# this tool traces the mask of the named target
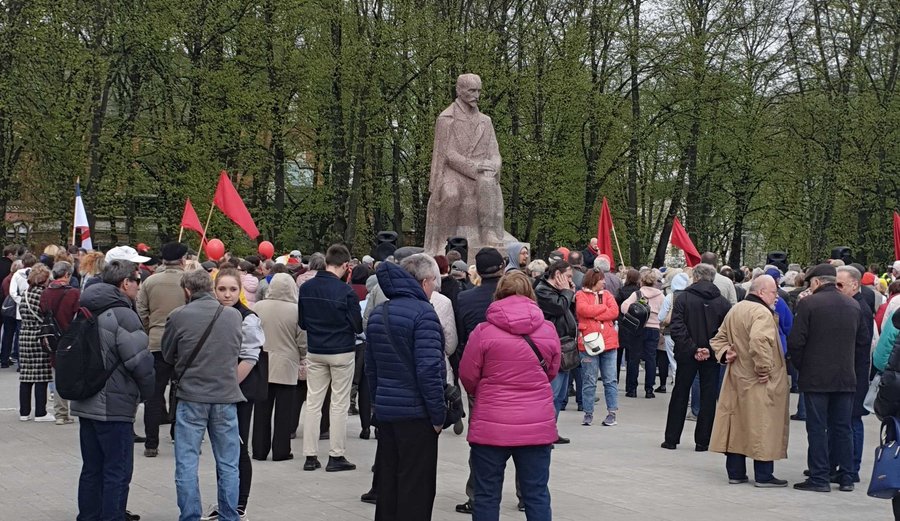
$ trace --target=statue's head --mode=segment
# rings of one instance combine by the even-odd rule
[[[480,97],[482,84],[480,77],[475,74],[463,74],[458,77],[456,85],[456,90],[457,98],[461,100],[472,107],[476,107]]]

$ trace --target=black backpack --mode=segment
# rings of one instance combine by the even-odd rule
[[[101,391],[109,378],[122,362],[121,358],[110,368],[105,368],[98,321],[99,315],[114,307],[126,307],[125,303],[119,303],[98,310],[96,314],[84,307],[80,307],[68,330],[59,337],[56,353],[56,390],[62,398],[69,400],[82,400],[92,397]]]
[[[642,329],[649,319],[651,312],[647,299],[642,296],[630,305],[627,311],[620,320],[620,327],[632,333],[637,333]]]
[[[50,354],[55,353],[58,347],[59,341],[63,334],[63,332],[57,321],[53,310],[48,310],[40,313],[41,322],[38,333],[38,338],[44,351]],[[58,302],[61,303],[70,288],[65,288],[62,296]]]

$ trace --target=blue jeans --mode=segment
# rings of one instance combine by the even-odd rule
[[[804,396],[807,411],[806,426],[808,441],[808,465],[810,472],[809,481],[817,485],[828,485],[830,481],[831,464],[839,466],[838,479],[839,484],[849,484],[853,482],[848,469],[853,469],[853,442],[851,430],[851,417],[854,392],[831,393],[805,392]]]
[[[585,414],[593,414],[594,410],[594,400],[596,395],[597,383],[597,379],[599,372],[599,356],[592,356],[585,352],[580,352],[581,360],[580,372],[583,379],[581,390],[581,397],[580,402],[582,403]]]
[[[495,521],[500,519],[500,506],[506,461],[512,456],[516,469],[516,473],[521,493],[521,501],[525,503],[526,520],[531,521],[548,521],[552,520],[551,501],[548,486],[551,455],[551,445],[512,447],[499,447],[474,444],[470,444],[474,486],[473,521]]]
[[[747,477],[746,462],[746,458],[743,454],[725,453],[726,457],[726,468],[729,479],[742,479]],[[774,479],[774,461],[758,461],[754,460],[754,467],[755,481],[758,483],[765,483]]]
[[[83,464],[78,487],[78,510],[77,521],[120,521],[124,519],[133,467],[134,442],[133,437],[133,424],[129,422],[110,422],[93,420],[81,417],[80,422],[80,445]]]
[[[567,401],[568,395],[569,371],[560,371],[557,375],[551,382],[551,387],[553,391],[555,409],[557,417],[565,402]]]
[[[200,446],[204,433],[208,431],[210,444],[216,461],[219,520],[224,521],[239,521],[237,510],[239,487],[239,472],[240,442],[236,404],[210,404],[185,401],[181,400],[177,404],[175,435],[175,456],[176,460],[175,479],[178,505],[181,513],[179,521],[198,521],[202,513],[198,472]]]
[[[628,362],[626,370],[626,391],[632,391],[636,392],[638,384],[638,374],[641,359],[643,359],[645,364],[645,391],[653,391],[656,378],[656,355],[659,337],[659,330],[652,328],[644,328],[640,336],[635,342],[634,351],[629,354]]]
[[[599,370],[604,390],[604,394],[607,410],[613,412],[618,411],[618,384],[617,377],[618,373],[617,368],[617,350],[605,351],[599,355]]]

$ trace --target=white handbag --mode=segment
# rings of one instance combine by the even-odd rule
[[[597,356],[605,350],[605,342],[601,332],[592,332],[594,333],[589,333],[583,336],[583,342],[586,353],[592,356]]]

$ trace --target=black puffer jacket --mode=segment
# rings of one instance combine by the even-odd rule
[[[863,405],[869,386],[870,358],[872,340],[874,333],[874,316],[866,301],[866,297],[862,292],[858,292],[854,297],[860,308],[860,326],[857,330],[857,335],[855,345],[854,364],[857,382],[852,414],[854,416],[863,416],[869,414]]]
[[[540,279],[535,287],[537,302],[544,315],[545,319],[553,323],[560,338],[561,339],[567,336],[574,339],[577,333],[577,323],[574,312],[574,292],[570,290],[558,290],[544,279]]]
[[[132,308],[132,301],[117,288],[107,283],[95,283],[86,288],[81,296],[80,304],[95,313],[104,308],[111,308],[99,314],[98,322],[105,367],[111,367],[121,359],[122,362],[107,381],[105,387],[97,394],[85,400],[72,400],[70,407],[74,416],[100,421],[133,422],[138,404],[150,398],[153,393],[155,384],[154,359],[148,348],[149,339],[137,314]]]
[[[730,303],[721,294],[718,288],[714,283],[707,281],[699,281],[692,284],[681,293],[674,303],[670,329],[671,336],[674,341],[674,353],[677,358],[693,357],[698,348],[710,348],[710,339],[715,336],[730,308]]]

